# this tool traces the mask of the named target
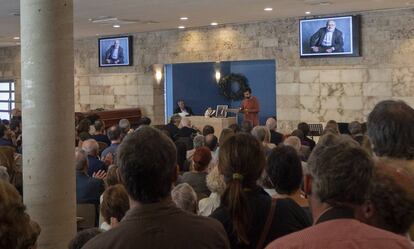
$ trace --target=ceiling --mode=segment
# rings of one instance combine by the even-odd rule
[[[216,22],[220,24],[239,23],[280,18],[305,16],[305,11],[311,11],[311,15],[325,15],[358,11],[397,8],[414,8],[414,0],[293,0],[74,0],[74,12],[75,20],[74,29],[76,38],[111,35],[136,32],[155,31],[173,29],[177,29],[178,26],[183,25],[187,28],[207,26],[212,22]],[[19,0],[0,0],[0,46],[15,46],[19,41],[12,38],[19,35]],[[104,17],[108,20],[110,16],[122,20],[97,23],[93,23],[90,19],[98,19]],[[180,17],[189,17],[188,21],[181,21]],[[267,7],[271,7],[274,11],[263,11]],[[113,24],[120,24],[121,28],[113,28]],[[124,25],[122,21],[133,21]]]

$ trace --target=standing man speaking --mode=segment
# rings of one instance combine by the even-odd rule
[[[249,121],[252,123],[253,127],[259,125],[259,116],[260,106],[258,101],[256,97],[252,96],[252,92],[250,88],[246,88],[246,89],[243,94],[244,94],[244,99],[241,103],[240,112],[244,113],[244,121]]]

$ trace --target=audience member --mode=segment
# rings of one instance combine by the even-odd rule
[[[224,144],[225,140],[229,138],[230,137],[236,133],[231,129],[229,128],[224,128],[221,132],[221,133],[218,140],[219,145],[222,144]]]
[[[104,190],[104,184],[103,180],[106,175],[104,172],[99,171],[93,174],[93,177],[88,176],[87,171],[88,173],[88,161],[86,152],[80,149],[76,149],[75,155],[76,161],[76,195],[77,203],[88,203],[95,204],[98,208],[100,197]]]
[[[252,129],[253,129],[253,126],[251,122],[246,120],[244,120],[241,125],[240,130],[240,132],[242,132],[250,134]]]
[[[171,140],[172,138],[174,142],[175,141],[179,131],[179,126],[181,122],[181,117],[179,114],[175,114],[171,116],[170,121],[166,126],[166,128],[169,133]]]
[[[212,153],[213,153],[213,155],[216,150],[218,146],[218,140],[216,136],[212,134],[208,134],[210,135],[205,136],[205,146],[209,148]]]
[[[197,133],[197,131],[196,130],[192,128],[191,121],[189,118],[185,117],[184,116],[181,120],[181,127],[179,131],[178,132],[177,137],[181,137],[190,138],[192,139]]]
[[[268,158],[267,169],[267,173],[277,193],[277,197],[290,198],[303,208],[307,215],[311,218],[311,214],[308,201],[302,192],[300,188],[303,180],[303,174],[301,161],[296,150],[289,146],[279,146],[273,150]]]
[[[181,209],[190,213],[197,214],[197,195],[193,188],[187,183],[181,183],[174,187],[171,192],[172,199],[176,206]]]
[[[105,183],[106,187],[107,188],[111,186],[116,185],[121,183],[121,180],[119,172],[119,167],[113,164],[108,167],[107,174],[105,179]]]
[[[227,186],[222,198],[220,207],[213,212],[210,216],[222,222],[227,232],[232,248],[262,248],[268,242],[274,239],[304,228],[310,225],[310,220],[305,216],[303,211],[295,202],[290,199],[280,199],[276,202],[261,188],[256,184],[262,174],[266,163],[265,157],[260,144],[254,137],[249,134],[241,133],[227,139],[224,144],[220,146],[219,161],[218,165],[220,173],[222,173]],[[268,231],[263,231],[267,222],[271,222]]]
[[[117,226],[124,216],[129,209],[129,202],[128,195],[123,185],[117,184],[118,185],[113,185],[109,187],[104,191],[101,205],[100,206],[100,212],[104,220],[100,227],[102,229],[106,231]]]
[[[302,131],[298,129],[295,129],[291,134],[291,136],[295,136],[299,138],[301,143],[300,152],[301,153],[299,153],[303,161],[307,161],[308,157],[309,158],[311,151],[309,144],[304,140],[305,137]]]
[[[277,120],[274,118],[268,118],[266,121],[266,126],[270,131],[271,135],[270,140],[270,142],[276,145],[277,145],[283,142],[284,137],[282,133],[277,132]]]
[[[341,136],[331,135],[319,142],[307,163],[311,174],[306,176],[304,185],[305,191],[310,197],[313,217],[315,225],[304,230],[288,235],[273,242],[266,248],[319,248],[323,247],[332,248],[347,248],[351,245],[356,248],[366,249],[412,248],[407,239],[389,232],[364,224],[355,219],[355,211],[363,205],[368,195],[373,172],[374,164],[371,158],[356,142],[349,138]]]
[[[210,149],[207,147],[200,147],[195,150],[193,158],[193,166],[194,170],[184,173],[180,181],[184,183],[188,183],[194,189],[197,194],[198,200],[209,196],[211,192],[209,190],[206,184],[207,169],[212,158]]]
[[[214,134],[215,132],[214,127],[210,125],[206,125],[203,127],[202,134],[204,136],[206,136],[210,134]]]
[[[304,137],[303,139],[307,144],[310,148],[310,151],[312,151],[316,144],[312,139],[308,137],[310,130],[310,129],[309,125],[305,122],[301,122],[300,124],[299,122],[297,129],[301,130],[303,133]]]
[[[111,142],[111,145],[104,150],[101,155],[102,160],[106,160],[108,156],[114,159],[117,157],[116,156],[116,152],[118,147],[121,142],[122,137],[121,136],[122,131],[120,127],[118,126],[112,126],[107,132],[108,137]],[[113,161],[112,159],[110,164],[114,163],[114,160]]]
[[[362,131],[362,127],[360,123],[357,121],[353,121],[348,124],[348,130],[352,138],[356,141],[362,146],[364,142],[365,138],[366,140],[365,136]]]
[[[177,163],[180,172],[186,172],[190,170],[191,163],[187,158],[188,145],[186,141],[183,141],[183,139],[179,139],[174,142],[176,147],[177,155]]]
[[[276,147],[276,145],[271,143],[270,142],[270,133],[269,129],[265,126],[256,126],[252,129],[251,133],[261,144],[263,147],[266,157],[270,154],[271,150]]]
[[[171,200],[171,186],[177,176],[176,163],[177,153],[173,143],[166,135],[151,127],[143,127],[124,139],[119,148],[118,157],[118,163],[120,167],[120,172],[130,200],[130,210],[116,229],[112,229],[88,242],[83,249],[89,249],[96,248],[103,249],[107,248],[116,249],[120,248],[125,249],[140,247],[145,248],[186,248],[190,247],[199,249],[208,248],[230,248],[225,232],[219,223],[207,218],[190,214],[176,207]],[[149,228],[151,229],[151,236],[148,236]]]
[[[233,130],[234,134],[238,133],[239,131],[240,133],[240,126],[237,124],[230,124],[228,128],[232,130]]]
[[[0,124],[0,146],[9,146],[15,148],[15,146],[12,141],[12,140],[8,138],[7,134],[9,133],[9,128],[4,125],[5,124]]]
[[[104,232],[104,231],[98,228],[90,228],[81,231],[77,233],[75,237],[71,240],[69,244],[68,249],[82,249],[85,244],[90,240],[96,236]]]
[[[414,109],[402,101],[388,100],[378,103],[368,117],[367,130],[368,135],[373,145],[373,150],[376,156],[381,157],[397,158],[401,159],[410,160],[414,160]]]
[[[79,123],[76,129],[77,135],[80,137],[87,138],[83,140],[83,141],[88,139],[91,138],[90,132],[90,128],[91,124],[92,124],[90,120],[86,118],[83,118]]]
[[[368,219],[367,223],[375,226],[401,235],[406,236],[411,225],[414,224],[414,175],[412,169],[410,171],[407,161],[396,159],[389,159],[381,158],[376,163],[370,194],[368,198],[373,207],[373,212],[367,212],[372,214],[366,217]]]
[[[224,182],[223,176],[219,173],[218,167],[216,165],[210,172],[207,176],[206,179],[207,186],[211,193],[209,197],[200,200],[198,205],[198,209],[199,215],[206,216],[208,216],[215,210],[220,206],[220,199],[222,194],[224,193],[226,186]]]
[[[336,121],[334,120],[329,120],[326,125],[322,133],[324,135],[328,133],[330,133],[338,135],[340,134],[339,129],[339,127]]]
[[[120,126],[121,132],[121,137],[123,138],[128,134],[134,131],[131,129],[131,125],[128,119],[121,119],[118,124],[119,128]]]
[[[194,137],[193,142],[193,149],[187,151],[186,156],[187,160],[192,160],[194,153],[197,148],[205,146],[205,139],[203,135],[198,135]]]
[[[106,167],[104,163],[98,158],[99,146],[97,142],[93,139],[89,139],[85,141],[84,141],[82,145],[82,150],[86,151],[88,162],[88,175],[92,178],[93,174],[99,171],[106,171]]]
[[[95,134],[91,136],[94,139],[98,142],[102,142],[108,145],[108,147],[111,143],[111,142],[108,137],[105,133],[105,123],[101,120],[96,120],[94,124],[95,130]]]
[[[143,125],[149,126],[151,124],[152,120],[149,118],[145,116],[143,117],[141,117],[138,122],[137,128],[138,128]]]
[[[9,249],[23,249],[36,248],[36,240],[40,233],[40,228],[35,222],[31,221],[29,216],[25,211],[25,207],[17,190],[8,182],[0,180],[0,224],[1,222],[0,231],[0,248]]]

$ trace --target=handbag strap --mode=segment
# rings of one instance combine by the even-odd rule
[[[272,198],[271,201],[271,205],[266,222],[264,226],[259,240],[257,244],[256,249],[263,249],[265,241],[269,232],[273,219],[275,211],[277,199],[276,198]]]

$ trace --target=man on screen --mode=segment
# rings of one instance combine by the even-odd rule
[[[244,99],[241,103],[240,112],[244,113],[244,121],[248,121],[251,122],[253,127],[259,125],[259,116],[260,106],[258,101],[256,97],[252,96],[252,92],[250,88],[246,88],[244,92]]]
[[[334,20],[328,20],[325,27],[319,29],[316,33],[311,36],[310,41],[310,45],[312,52],[317,53],[330,53],[343,52],[344,41],[342,32],[336,28],[336,24]]]
[[[110,46],[110,48],[106,51],[105,56],[105,60],[106,64],[123,64],[124,62],[124,58],[123,49],[120,45],[120,44],[119,40],[115,40],[114,44]]]

